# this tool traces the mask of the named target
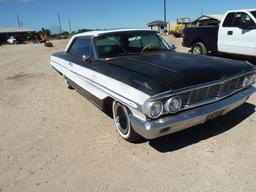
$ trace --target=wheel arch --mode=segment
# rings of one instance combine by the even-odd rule
[[[102,109],[105,114],[112,118],[113,118],[113,114],[112,107],[113,103],[115,100],[115,99],[109,96],[110,97],[106,97],[103,101],[103,109]]]
[[[201,42],[199,43],[203,43],[205,46],[205,44],[200,38],[196,38],[192,40],[191,43],[191,47],[195,44]]]
[[[125,106],[129,114],[130,113],[134,113],[131,111],[133,111],[131,107],[118,100],[117,100],[114,98],[110,96],[106,97],[104,100],[103,98],[102,105],[102,111],[107,115],[112,118],[113,118],[113,113],[112,108],[113,104],[115,101],[120,103]]]

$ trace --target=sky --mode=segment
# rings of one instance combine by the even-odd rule
[[[49,28],[52,32],[57,33],[59,29],[58,24],[58,19],[57,15],[59,12],[63,31],[64,30],[69,31],[68,22],[70,18],[72,30],[75,31],[82,28],[99,29],[124,28],[147,28],[147,23],[153,20],[163,19],[163,0],[74,0],[70,1],[66,0],[0,0],[0,27],[17,27],[18,25],[16,15],[18,14],[22,22],[24,27],[35,30],[40,30],[42,27]],[[180,16],[188,16],[194,19],[198,18],[201,14],[202,10],[204,14],[223,14],[228,10],[233,9],[256,8],[256,0],[186,0],[182,1],[174,0],[167,0],[167,20],[171,21]]]

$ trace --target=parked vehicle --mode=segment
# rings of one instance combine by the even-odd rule
[[[74,88],[106,113],[113,116],[118,133],[128,141],[133,142],[141,137],[152,139],[197,125],[225,114],[243,104],[256,91],[252,84],[256,82],[256,67],[245,62],[185,54],[175,52],[161,36],[158,32],[149,30],[114,30],[110,31],[98,31],[82,33],[72,37],[64,52],[59,52],[52,55],[50,61],[52,67],[63,76],[68,88]]]
[[[12,44],[18,44],[22,43],[22,39],[20,37],[16,36],[11,36],[7,39],[7,43]]]
[[[188,17],[181,17],[176,19],[178,20],[174,23],[172,23],[168,24],[169,31],[176,37],[181,37],[183,30],[186,27],[191,26],[191,19]]]
[[[225,15],[220,24],[220,26],[198,27],[185,28],[183,34],[183,46],[191,48],[191,53],[204,55],[210,52],[218,52],[248,56],[256,58],[256,9],[252,10],[240,10],[228,11]]]

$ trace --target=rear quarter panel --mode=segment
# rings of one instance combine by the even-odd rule
[[[218,32],[218,27],[214,26],[205,27],[188,27],[184,29],[184,33],[183,44],[185,47],[192,47],[194,43],[198,42],[202,42],[206,47],[208,51],[217,51]]]

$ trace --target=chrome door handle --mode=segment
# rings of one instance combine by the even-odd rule
[[[68,62],[69,67],[70,66],[72,66],[74,65],[70,62]]]

